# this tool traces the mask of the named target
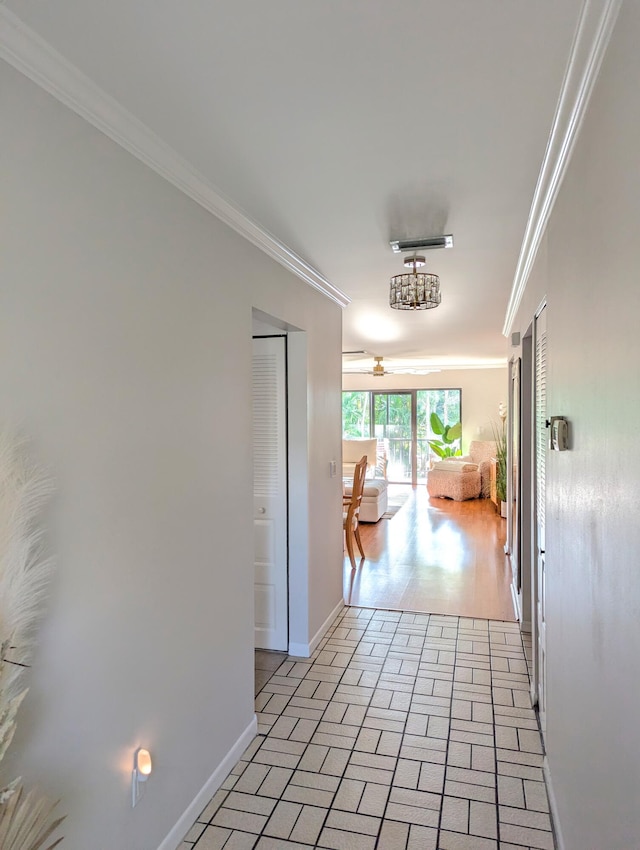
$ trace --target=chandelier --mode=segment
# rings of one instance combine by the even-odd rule
[[[441,302],[440,284],[438,275],[425,272],[418,272],[417,269],[425,265],[425,258],[421,256],[405,257],[403,265],[407,268],[412,268],[411,272],[401,274],[391,277],[389,303],[391,308],[402,310],[419,310],[436,308]]]

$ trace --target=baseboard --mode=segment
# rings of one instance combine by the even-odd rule
[[[220,786],[231,770],[236,764],[257,733],[257,719],[254,713],[252,720],[190,804],[158,848],[158,850],[177,850],[184,837]]]
[[[561,830],[560,825],[557,803],[553,789],[550,768],[546,755],[543,760],[543,773],[545,781],[549,803],[552,826],[554,834],[556,850],[565,850],[565,846]]]
[[[306,658],[310,657],[317,647],[328,629],[344,607],[344,603],[341,599],[308,644],[296,643],[290,642],[288,652],[291,656]]]
[[[521,631],[527,634],[531,634],[532,632],[532,624],[530,620],[523,620],[520,625]]]

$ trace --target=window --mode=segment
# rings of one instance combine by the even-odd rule
[[[372,436],[370,425],[371,410],[370,393],[366,392],[342,392],[342,431],[344,439],[365,438]]]
[[[429,467],[430,455],[429,439],[439,439],[431,430],[431,414],[435,412],[445,425],[453,425],[461,420],[461,389],[456,389],[417,390],[417,455],[418,481],[424,482]]]
[[[388,477],[390,481],[405,483],[425,483],[431,455],[428,439],[438,438],[431,430],[431,414],[436,413],[445,425],[451,425],[461,420],[461,391],[458,387],[437,389],[393,391],[348,391],[342,393],[343,436],[348,439],[374,437],[385,440],[388,457]]]

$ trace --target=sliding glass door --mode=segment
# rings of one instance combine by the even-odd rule
[[[414,430],[413,413],[414,409],[412,393],[408,391],[395,393],[387,392],[373,392],[372,397],[374,416],[374,435],[379,439],[385,439],[388,455],[387,476],[389,481],[399,483],[412,483],[415,463],[413,434]]]
[[[426,482],[426,475],[433,455],[428,440],[438,439],[431,426],[431,417],[434,412],[445,425],[452,425],[461,420],[461,391],[458,387],[437,389],[390,391],[344,391],[342,397],[343,437],[348,438],[365,438],[374,436],[384,441],[388,457],[387,474],[390,482],[419,484]]]

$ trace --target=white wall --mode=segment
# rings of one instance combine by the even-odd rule
[[[640,4],[623,4],[578,143],[548,228],[547,235],[514,330],[525,330],[543,294],[548,296],[548,414],[570,418],[572,450],[547,455],[547,754],[565,850],[626,850],[640,846],[640,732],[640,685],[637,673],[640,655],[640,521],[640,450],[637,437],[640,411],[638,369],[640,359],[638,262],[640,113],[637,85],[640,74]]]
[[[27,699],[19,718],[18,735],[2,767],[9,777],[19,773],[61,801],[67,850],[150,850],[157,847],[253,719],[253,634],[251,502],[252,474],[250,427],[252,306],[305,330],[308,418],[302,473],[308,477],[309,545],[302,584],[312,589],[312,602],[297,622],[308,641],[341,598],[342,544],[340,482],[328,476],[328,461],[340,453],[340,309],[265,256],[5,64],[1,64],[0,79],[3,285],[0,290],[0,392],[3,420],[19,425],[34,438],[34,452],[53,470],[58,490],[47,517],[49,545],[59,559]],[[137,745],[149,746],[156,766],[142,802],[132,812],[129,787],[132,753]]]
[[[463,451],[467,450],[471,440],[493,440],[491,422],[498,422],[498,407],[501,402],[507,403],[508,391],[507,368],[450,370],[428,375],[389,375],[382,378],[364,374],[342,374],[342,390],[379,390],[453,388],[462,388]]]

